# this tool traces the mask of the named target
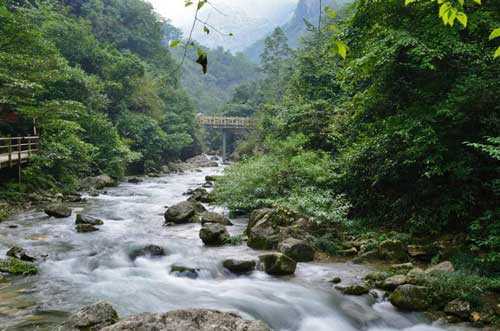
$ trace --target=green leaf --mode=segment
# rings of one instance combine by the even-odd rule
[[[182,41],[175,39],[177,40],[171,40],[169,43],[170,48],[175,48],[179,46],[181,42]]]
[[[199,10],[205,5],[207,1],[205,0],[200,0],[198,3],[197,9]]]
[[[472,0],[475,2],[480,5],[481,5],[481,0]]]
[[[457,19],[462,25],[465,29],[467,26],[468,18],[466,14],[462,12],[459,12],[456,17]]]
[[[500,58],[500,47],[498,47],[494,54],[494,59],[498,58],[499,56]]]
[[[190,0],[185,0],[185,7],[188,7],[192,5],[194,3]]]
[[[325,6],[325,12],[327,16],[331,19],[335,19],[337,16],[337,15],[336,11],[331,8],[332,7],[327,6],[326,8]]]
[[[407,6],[417,1],[415,0],[405,0],[405,6]]]
[[[203,30],[207,35],[210,34],[210,31],[208,27],[206,25],[205,27],[204,25]]]
[[[497,29],[494,29],[491,33],[489,37],[489,40],[492,40],[496,38],[500,37],[500,28],[495,28]]]
[[[344,59],[346,59],[348,48],[348,46],[342,41],[339,40],[335,42],[337,47],[337,51],[340,56]]]

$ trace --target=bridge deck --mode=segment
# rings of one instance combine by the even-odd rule
[[[0,138],[0,168],[11,167],[23,163],[27,162],[32,156],[38,152],[39,137],[35,136],[31,136],[29,137],[18,137]]]

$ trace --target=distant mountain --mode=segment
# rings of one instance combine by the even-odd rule
[[[217,2],[217,10],[209,6],[204,7],[200,14],[201,20],[209,23],[210,34],[208,35],[203,32],[201,23],[194,32],[193,39],[205,46],[210,48],[223,47],[234,52],[242,51],[274,30],[274,28],[287,22],[293,15],[297,0],[262,0],[242,1],[238,2],[229,0],[222,0]],[[234,36],[227,36],[230,32]],[[216,27],[214,30],[210,26]],[[217,30],[225,34],[218,33]]]
[[[290,47],[295,48],[299,46],[301,37],[307,32],[304,20],[316,25],[318,24],[320,8],[319,9],[320,1],[318,0],[300,0],[291,19],[281,26],[287,37],[288,38]],[[265,36],[244,50],[244,52],[251,60],[257,63],[260,61],[260,55],[264,48],[264,44]],[[323,9],[326,5],[336,10],[338,10],[347,4],[352,3],[352,0],[322,0]]]

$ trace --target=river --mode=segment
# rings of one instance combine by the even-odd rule
[[[67,313],[99,300],[109,300],[121,316],[146,312],[162,312],[182,308],[208,308],[239,312],[243,317],[263,319],[276,331],[352,331],[356,330],[379,331],[397,330],[420,331],[444,330],[430,325],[421,314],[404,314],[395,310],[390,303],[367,296],[357,297],[344,296],[334,291],[327,280],[338,275],[345,282],[359,280],[370,271],[368,267],[346,263],[299,263],[294,277],[276,278],[257,270],[248,276],[235,276],[224,270],[221,264],[226,257],[246,257],[255,258],[262,253],[249,249],[246,245],[205,248],[198,236],[200,225],[192,224],[169,227],[162,226],[165,207],[187,199],[183,193],[202,184],[205,176],[219,173],[222,168],[206,168],[200,171],[169,175],[158,178],[146,178],[139,184],[124,183],[96,197],[87,197],[87,203],[72,205],[74,212],[72,217],[64,219],[49,218],[41,211],[28,211],[0,224],[0,257],[14,244],[20,246],[37,255],[47,255],[46,259],[39,263],[40,271],[38,275],[26,278],[12,278],[8,284],[0,284],[0,330],[51,330],[66,317]],[[103,219],[104,223],[98,232],[79,234],[74,229],[75,212],[82,212]],[[154,243],[165,248],[168,256],[153,259],[140,257],[133,262],[128,255],[134,248]],[[200,268],[199,279],[182,278],[169,273],[172,264]],[[232,235],[243,232],[246,219],[233,219],[234,226],[227,228]],[[223,212],[222,208],[208,207],[212,210]]]

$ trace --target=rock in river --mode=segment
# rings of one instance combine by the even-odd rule
[[[227,269],[233,273],[237,274],[241,274],[248,273],[254,270],[256,266],[256,261],[252,260],[242,260],[228,259],[223,262],[223,266]]]
[[[118,322],[119,318],[117,313],[111,305],[112,304],[102,301],[91,305],[82,307],[80,310],[73,314],[60,326],[59,330],[63,331],[79,331],[83,330],[90,331],[98,331],[105,327]]]
[[[296,267],[296,261],[281,253],[271,253],[258,256],[263,265],[265,272],[271,275],[281,276],[286,275],[290,275],[294,274]]]
[[[209,223],[215,223],[227,226],[229,226],[233,225],[229,219],[220,214],[213,212],[206,211],[198,215],[199,222],[203,225]]]
[[[221,246],[225,244],[230,238],[229,234],[224,226],[220,224],[212,223],[207,223],[200,229],[199,236],[205,245],[210,246]]]
[[[46,207],[44,211],[49,216],[57,218],[65,218],[71,216],[72,212],[72,210],[66,206],[59,204],[57,205],[53,205]]]
[[[88,233],[98,231],[99,229],[93,225],[83,223],[85,224],[77,224],[75,228],[78,233]]]
[[[165,256],[166,254],[165,249],[161,247],[156,245],[145,245],[147,246],[133,248],[129,253],[129,259],[134,260],[142,256],[154,257],[158,257]]]
[[[445,261],[429,268],[425,271],[426,274],[437,273],[451,273],[455,271],[454,267],[452,263],[448,261]]]
[[[207,190],[203,188],[196,188],[196,189],[186,192],[191,195],[188,199],[188,201],[197,202],[207,203],[211,202],[210,196]]]
[[[367,294],[369,293],[369,289],[367,285],[363,284],[351,284],[353,285],[342,286],[338,285],[334,287],[344,294],[349,295],[362,295]]]
[[[193,222],[197,222],[195,217],[197,213],[201,213],[207,210],[199,202],[184,201],[168,208],[164,215],[166,224],[170,223],[179,224],[183,224]]]
[[[176,275],[180,277],[185,277],[189,278],[194,279],[198,278],[198,275],[199,269],[187,267],[179,265],[172,265],[171,268],[170,273]]]
[[[445,313],[459,317],[463,319],[467,319],[470,316],[471,312],[471,306],[469,302],[457,299],[448,303],[445,307],[444,311]]]
[[[103,221],[97,218],[90,216],[81,214],[77,214],[75,223],[76,225],[81,224],[87,224],[95,226],[104,224],[103,223]]]
[[[15,246],[11,248],[6,252],[6,256],[29,262],[33,262],[37,259],[28,254],[24,249],[20,247]]]
[[[164,314],[143,314],[129,317],[111,326],[106,327],[101,331],[147,331],[151,330],[166,331],[263,331],[271,331],[264,322],[255,320],[245,320],[236,314],[227,312],[222,312],[214,310],[198,309],[184,310],[171,311]]]
[[[396,289],[389,297],[389,301],[395,306],[400,309],[404,310],[413,311],[422,311],[428,308],[430,304],[429,296],[429,292],[427,287],[420,286],[414,285],[407,284],[397,287]]]
[[[308,262],[314,260],[314,250],[311,245],[304,241],[293,238],[288,238],[279,244],[278,248],[280,252],[291,258],[297,262]]]

